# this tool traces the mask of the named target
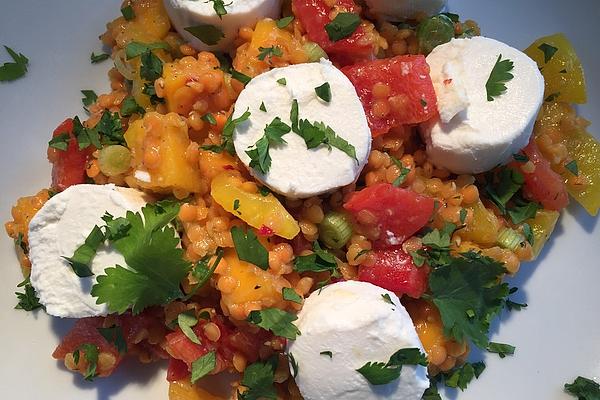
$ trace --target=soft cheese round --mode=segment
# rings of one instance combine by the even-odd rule
[[[181,36],[194,47],[199,50],[222,51],[229,51],[238,33],[240,26],[254,26],[256,22],[264,18],[276,18],[280,15],[281,5],[281,0],[224,0],[226,14],[219,17],[214,8],[214,2],[205,0],[164,0],[164,5],[174,27]],[[221,29],[224,35],[215,45],[208,45],[184,29],[199,25],[211,25]]]
[[[103,315],[108,313],[106,305],[96,305],[96,299],[89,294],[98,274],[102,274],[105,268],[117,265],[126,266],[125,261],[122,255],[106,244],[100,246],[90,268],[96,276],[81,278],[76,275],[69,264],[63,257],[71,257],[96,225],[102,226],[106,223],[100,218],[107,212],[116,217],[124,217],[128,210],[138,212],[150,199],[144,193],[134,189],[118,187],[112,184],[102,185],[93,185],[83,184],[72,186],[50,198],[32,219],[29,226],[29,239],[31,266],[31,282],[48,314],[60,317],[75,318]]]
[[[427,59],[438,101],[439,118],[425,123],[422,128],[428,155],[434,164],[458,174],[484,172],[508,161],[511,156],[527,145],[531,135],[536,116],[543,101],[544,80],[535,62],[522,52],[496,40],[484,37],[475,37],[470,39],[455,39],[434,49]],[[507,91],[491,101],[487,100],[486,84],[499,55],[514,62],[514,68],[510,73],[515,77],[505,83]]]
[[[371,144],[371,135],[364,110],[353,85],[345,75],[327,60],[323,59],[317,63],[308,63],[273,69],[252,79],[241,93],[236,103],[233,117],[237,118],[247,110],[251,113],[250,119],[237,125],[234,134],[234,143],[237,155],[255,177],[276,192],[291,198],[304,198],[321,194],[352,183],[356,180],[367,161]],[[338,136],[346,140],[355,148],[357,161],[337,148],[328,149],[324,144],[309,150],[301,136],[291,132],[282,137],[288,144],[272,146],[269,152],[272,159],[270,170],[264,175],[249,167],[251,159],[246,153],[264,134],[265,126],[272,122],[275,117],[280,117],[283,122],[291,126],[290,114],[293,98],[298,101],[300,119],[306,119],[312,122],[322,122],[332,128]],[[331,85],[331,99],[329,103],[322,100],[315,94],[315,88],[327,82]],[[287,81],[285,85],[276,82],[283,78]],[[263,102],[267,112],[259,110]]]
[[[289,342],[287,351],[292,354],[298,366],[296,381],[305,400],[329,400],[333,399],[356,400],[387,399],[419,400],[429,384],[426,367],[404,365],[399,379],[385,385],[371,385],[357,370],[368,362],[387,362],[392,354],[403,348],[422,348],[411,318],[394,293],[365,282],[347,281],[333,284],[311,294],[306,300],[296,322],[301,334],[296,340]],[[394,304],[387,303],[382,296],[387,294]],[[321,352],[331,352],[331,358],[327,355]]]
[[[446,5],[446,0],[366,0],[366,2],[370,11],[379,18],[391,21],[401,21],[405,19],[410,19],[418,17],[420,15],[432,15],[437,14],[443,10]]]

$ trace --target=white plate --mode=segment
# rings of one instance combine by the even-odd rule
[[[527,310],[502,317],[501,328],[495,328],[495,340],[517,345],[516,355],[501,360],[491,354],[485,357],[488,368],[479,380],[457,396],[458,400],[541,399],[570,399],[562,391],[562,385],[580,375],[596,378],[600,377],[600,321],[598,309],[600,305],[600,266],[597,253],[600,236],[597,220],[587,217],[581,207],[572,205],[564,215],[555,234],[538,262],[524,265],[515,283],[521,288],[520,299],[530,303]],[[30,69],[26,77],[12,83],[0,83],[0,188],[0,220],[8,221],[13,202],[20,196],[33,194],[49,184],[50,168],[45,157],[49,136],[54,127],[66,117],[82,113],[79,89],[93,89],[100,93],[108,89],[105,73],[110,65],[109,61],[96,65],[89,64],[89,52],[102,50],[96,37],[104,31],[104,24],[119,14],[120,0],[67,0],[3,1],[0,17],[0,43],[13,47],[30,58]],[[167,384],[160,366],[138,368],[133,361],[122,366],[111,378],[89,383],[66,370],[49,356],[72,322],[52,319],[42,313],[31,313],[15,310],[15,286],[21,278],[12,243],[2,232],[0,236],[0,255],[2,274],[0,281],[0,325],[3,331],[0,346],[0,392],[2,398],[62,400],[77,399],[167,399]],[[600,133],[600,54],[597,50],[597,41],[600,36],[600,3],[596,0],[548,0],[508,1],[459,0],[450,2],[451,10],[479,22],[485,34],[523,49],[539,36],[564,31],[574,44],[587,72],[589,103],[580,108],[581,113],[595,123],[590,130]],[[6,62],[8,57],[1,49],[0,61]]]

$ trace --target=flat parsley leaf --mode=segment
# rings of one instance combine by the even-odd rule
[[[489,342],[487,349],[488,352],[498,354],[500,358],[505,358],[507,354],[508,355],[513,355],[516,348],[510,344],[506,344],[494,342]]]
[[[291,131],[291,127],[281,121],[280,117],[275,117],[272,122],[267,125],[264,130],[264,135],[255,143],[254,148],[251,148],[245,152],[251,158],[249,166],[262,174],[266,174],[269,170],[271,165],[271,159],[269,152],[271,146],[285,144],[286,142],[282,137]]]
[[[353,34],[356,29],[357,29],[361,22],[360,16],[356,14],[347,12],[342,12],[337,14],[335,18],[332,21],[325,25],[325,29],[327,33],[330,40],[334,42],[345,38]]]
[[[140,56],[149,51],[161,49],[167,50],[171,47],[167,43],[163,42],[144,43],[140,42],[133,41],[128,43],[125,49],[125,53],[128,60]]]
[[[191,341],[196,344],[201,344],[200,340],[192,328],[197,325],[198,321],[192,310],[187,312],[183,312],[178,315],[177,319],[177,323],[180,328],[186,337]]]
[[[213,25],[207,24],[199,24],[201,25],[191,26],[183,29],[188,32],[201,41],[207,45],[211,46],[217,44],[221,39],[225,37],[223,31],[218,27]]]
[[[227,11],[224,7],[229,6],[233,3],[232,2],[225,4],[223,0],[208,0],[208,2],[212,2],[213,4],[213,8],[215,12],[219,17],[222,20],[222,16],[226,15]]]
[[[163,201],[158,203],[145,205],[140,213],[127,212],[126,218],[131,224],[127,234],[113,241],[113,245],[124,257],[128,268],[118,266],[106,268],[104,274],[97,277],[97,282],[92,288],[91,295],[98,298],[97,304],[107,304],[110,312],[122,313],[131,307],[133,314],[137,314],[149,306],[166,304],[183,296],[179,283],[188,275],[192,265],[183,258],[183,250],[178,247],[180,239],[169,223],[175,219],[179,211],[179,203]]]
[[[498,208],[502,214],[505,214],[507,210],[507,204],[519,190],[522,186],[524,182],[524,177],[522,173],[512,168],[501,168],[497,174],[488,174],[485,189],[486,193],[490,199]]]
[[[302,297],[293,289],[288,287],[284,287],[286,288],[283,288],[282,293],[283,299],[287,301],[291,301],[298,304],[302,304]]]
[[[235,148],[233,142],[233,134],[235,129],[237,125],[243,122],[247,121],[251,114],[249,110],[246,110],[242,115],[237,118],[233,119],[233,113],[229,116],[223,128],[222,133],[222,145],[225,150],[231,155],[235,155]]]
[[[95,54],[93,51],[90,56],[90,60],[92,64],[100,63],[101,62],[108,59],[110,56],[110,55],[105,53]]]
[[[57,150],[66,151],[71,140],[71,136],[67,133],[62,133],[58,135],[53,137],[48,143],[49,147],[57,149]]]
[[[549,62],[553,57],[558,50],[558,48],[546,43],[542,43],[542,44],[538,46],[538,49],[543,52],[544,56],[544,62],[545,64]]]
[[[108,343],[115,346],[120,354],[125,354],[127,351],[127,344],[124,337],[122,328],[119,326],[114,325],[114,326],[106,328],[98,328],[99,333],[101,334]]]
[[[315,148],[323,144],[329,148],[333,147],[343,152],[358,162],[355,147],[344,139],[336,134],[333,129],[322,122],[311,122],[301,118],[298,122],[298,127],[294,132],[303,138],[308,149]],[[292,119],[292,126],[294,126],[294,119]]]
[[[445,385],[452,388],[459,388],[462,392],[466,389],[468,384],[474,379],[472,378],[478,379],[481,374],[485,369],[485,364],[482,362],[477,362],[475,363],[466,363],[459,367],[453,369],[443,374],[444,382]]]
[[[258,239],[255,233],[250,228],[245,234],[242,228],[235,226],[231,228],[231,233],[237,255],[239,259],[253,264],[266,271],[269,267],[268,252]]]
[[[154,54],[150,49],[141,54],[140,76],[147,81],[153,82],[162,76],[163,67],[163,63],[161,59]]]
[[[85,240],[84,244],[77,248],[72,257],[62,257],[68,261],[75,274],[80,277],[89,277],[94,275],[90,268],[91,263],[96,253],[97,248],[105,241],[105,236],[100,227],[95,226]]]
[[[392,355],[387,363],[381,362],[368,362],[356,371],[363,375],[372,385],[381,385],[389,383],[399,378],[400,376],[403,365],[418,365],[427,366],[428,364],[426,356],[417,348],[402,348]]]
[[[23,288],[24,292],[23,293],[15,292],[19,303],[15,307],[15,309],[21,309],[25,311],[32,311],[39,308],[44,308],[42,304],[40,304],[39,299],[36,294],[35,290],[30,282],[30,278],[28,276],[24,281],[18,284],[16,287]]]
[[[502,60],[502,55],[500,54],[495,64],[485,85],[488,101],[493,101],[495,96],[496,98],[506,92],[507,89],[505,83],[513,79],[515,77],[510,73],[514,68],[514,63],[508,59]]]
[[[130,5],[124,6],[126,7],[121,8],[121,12],[126,21],[130,21],[134,19],[135,17],[135,13],[132,6]]]
[[[218,248],[216,252],[216,257],[212,265],[213,266],[209,266],[210,256],[207,256],[199,260],[193,268],[191,272],[192,276],[196,279],[197,283],[192,287],[185,299],[188,299],[195,295],[198,290],[205,285],[213,274],[218,265],[223,257],[223,248]]]
[[[600,400],[600,385],[596,382],[590,379],[584,377],[578,376],[573,383],[568,383],[563,386],[566,392],[576,397],[580,400]]]
[[[7,46],[4,47],[11,57],[14,62],[7,62],[0,66],[0,82],[7,81],[12,81],[18,79],[26,74],[29,61],[27,57],[20,53],[15,52],[15,51]]]
[[[292,322],[296,320],[297,316],[291,313],[275,308],[269,308],[258,311],[256,310],[250,313],[247,319],[247,321],[262,328],[270,331],[274,334],[291,340],[295,340],[297,335],[301,335],[298,329]]]
[[[258,59],[264,62],[265,58],[269,58],[269,62],[273,56],[278,57],[279,57],[283,56],[283,52],[281,48],[278,46],[273,46],[269,47],[260,47],[258,48],[259,52]]]
[[[260,400],[264,399],[275,400],[277,397],[276,391],[273,384],[274,382],[274,373],[277,368],[278,362],[277,357],[273,357],[265,362],[257,362],[250,365],[244,370],[243,377],[240,384],[247,389],[242,393],[238,391],[238,399],[243,400]]]
[[[313,244],[313,253],[305,256],[297,256],[294,261],[294,270],[300,273],[307,272],[327,272],[334,273],[338,268],[335,256],[320,247],[319,242],[315,241]]]
[[[126,117],[131,116],[132,114],[136,114],[145,115],[145,109],[138,104],[133,96],[128,96],[123,100],[121,104],[120,111],[121,116]]]
[[[404,183],[404,182],[408,176],[411,170],[411,169],[405,167],[400,160],[397,159],[397,158],[390,155],[390,158],[395,165],[400,169],[400,173],[399,175],[392,183],[393,186],[398,187]]]
[[[85,360],[88,364],[87,368],[84,375],[84,379],[88,381],[92,381],[97,375],[97,366],[99,354],[99,350],[97,346],[93,344],[88,343],[84,343],[79,346],[73,353],[73,357],[76,365],[79,364],[80,358],[80,353],[83,352]]]
[[[283,29],[286,27],[294,20],[294,16],[286,16],[288,17],[284,17],[276,21],[276,24],[278,28]]]
[[[315,88],[315,92],[318,97],[324,101],[328,103],[331,101],[331,90],[329,82],[326,82],[321,85]]]
[[[84,96],[84,98],[82,98],[83,107],[86,112],[89,112],[88,107],[97,101],[97,94],[92,90],[81,90],[81,92]]]
[[[212,351],[200,357],[192,363],[191,374],[191,383],[194,384],[201,378],[207,375],[216,368],[216,352]]]

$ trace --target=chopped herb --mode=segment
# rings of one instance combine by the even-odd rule
[[[508,311],[520,311],[524,308],[528,307],[529,306],[525,303],[520,303],[514,302],[508,298],[507,298],[505,302],[505,305]],[[509,289],[509,295],[511,295],[517,292],[518,288],[514,287]]]
[[[579,175],[579,171],[577,161],[575,160],[573,160],[565,164],[565,169],[567,169],[572,175],[577,176]]]
[[[489,342],[487,349],[488,352],[494,353],[498,354],[500,358],[505,358],[507,354],[508,355],[513,355],[516,347],[509,344],[506,344],[494,342]]]
[[[99,327],[98,330],[99,332],[109,344],[113,345],[121,355],[127,353],[127,344],[124,337],[122,329],[120,326],[113,325],[112,327],[103,328]]]
[[[259,108],[260,111],[267,112],[266,106],[265,106],[264,102],[261,102],[261,104]]]
[[[4,45],[5,50],[9,53],[14,62],[6,62],[0,66],[0,82],[8,81],[12,81],[17,79],[25,75],[28,69],[29,59],[22,54],[23,53],[18,53],[9,47]]]
[[[204,115],[203,115],[201,119],[207,122],[211,125],[216,125],[217,123],[217,122],[213,114],[212,113],[208,113]]]
[[[559,71],[561,74],[566,74],[567,72],[567,70],[565,69],[563,69]]]
[[[75,274],[80,277],[89,277],[94,275],[90,268],[93,259],[96,254],[97,249],[105,240],[105,236],[101,229],[97,226],[95,226],[85,240],[85,242],[75,250],[73,256],[69,257],[62,257],[68,261]]]
[[[97,283],[92,287],[91,294],[97,298],[97,304],[107,304],[110,312],[122,313],[131,308],[133,314],[137,314],[149,306],[167,304],[183,296],[180,285],[191,269],[191,264],[183,258],[183,251],[180,247],[180,239],[170,224],[177,216],[180,208],[179,202],[162,201],[154,204],[148,204],[142,208],[141,212],[128,212],[125,218],[131,225],[126,234],[110,241],[114,248],[123,255],[128,268],[118,266],[106,268],[103,275],[97,276]]]
[[[240,260],[248,262],[253,264],[266,271],[269,267],[268,252],[258,239],[255,233],[250,228],[245,234],[242,228],[235,226],[231,228],[231,232],[236,252]]]
[[[126,21],[130,21],[134,19],[135,17],[135,13],[132,6],[130,5],[127,6],[122,8],[121,7],[121,12]]]
[[[66,151],[68,147],[71,137],[68,133],[62,133],[58,135],[53,137],[48,143],[49,147],[51,147],[62,151]]]
[[[356,14],[347,12],[342,12],[337,14],[337,15],[332,21],[325,25],[325,29],[327,33],[330,40],[335,42],[345,38],[353,34],[356,29],[357,29],[361,22],[360,16]]]
[[[500,54],[494,66],[486,83],[487,100],[490,101],[506,92],[507,89],[505,83],[513,79],[515,77],[510,72],[514,67],[514,63],[508,59],[502,60],[502,55]]]
[[[146,110],[138,104],[133,96],[129,96],[125,98],[121,104],[120,113],[123,117],[127,117],[133,114],[137,114],[144,115]]]
[[[156,105],[159,104],[164,103],[164,99],[161,98],[157,96],[155,88],[154,83],[150,83],[146,82],[142,90],[142,93],[145,94],[150,97],[150,101],[152,105]]]
[[[292,370],[292,377],[295,378],[297,377],[298,372],[299,368],[298,364],[295,359],[292,353],[289,353],[288,355]]]
[[[331,88],[329,82],[326,82],[321,85],[315,88],[315,92],[318,97],[324,101],[328,103],[330,102],[332,97],[331,92]]]
[[[292,131],[297,134],[301,134],[299,132],[299,110],[298,103],[297,99],[293,99],[291,108],[290,113],[290,119],[292,126]]]
[[[429,388],[426,389],[422,396],[421,400],[442,400],[438,390],[437,385],[433,380],[430,380],[430,384]]]
[[[148,50],[141,55],[140,76],[144,79],[152,82],[161,77],[163,69],[163,63],[161,59],[155,55],[152,51]]]
[[[205,44],[210,46],[215,45],[223,38],[225,37],[223,32],[220,28],[213,25],[207,24],[200,24],[202,25],[190,26],[183,29],[188,32],[201,41]]]
[[[281,78],[276,81],[279,85],[286,86],[287,84],[287,82],[285,78]]]
[[[197,325],[198,321],[192,310],[191,311],[183,312],[178,315],[177,319],[177,323],[181,330],[188,339],[194,343],[200,345],[201,343],[198,337],[192,328]]]
[[[563,386],[566,392],[576,397],[580,400],[596,400],[600,399],[600,385],[596,382],[590,379],[584,377],[578,376],[573,383],[568,383]]]
[[[230,6],[232,3],[225,4],[223,0],[208,0],[208,2],[212,2],[213,4],[213,8],[215,12],[219,17],[221,20],[223,16],[227,14],[227,9],[226,11],[225,6]]]
[[[466,218],[468,214],[467,210],[465,208],[461,208],[459,215],[460,222],[463,226],[465,224]]]
[[[534,235],[531,226],[527,223],[523,223],[522,226],[523,234],[527,241],[533,246],[534,242]]]
[[[302,304],[302,298],[300,295],[299,296],[295,290],[291,288],[285,287],[282,291],[283,299],[287,301],[291,301],[298,304]]]
[[[521,163],[525,163],[529,161],[529,157],[527,155],[519,153],[515,153],[517,154],[513,154],[513,159],[516,161]]]
[[[338,136],[333,129],[322,122],[309,122],[308,120],[300,119],[296,133],[303,138],[308,149],[311,149],[319,146],[323,144],[331,150],[331,147],[337,148],[358,162],[356,155],[355,147],[344,139]],[[292,118],[292,124],[294,121]]]
[[[242,393],[238,392],[238,399],[243,400],[255,400],[268,399],[275,400],[277,395],[274,386],[274,373],[277,368],[278,361],[277,357],[273,357],[265,362],[257,362],[250,365],[244,370],[241,385],[248,389]]]
[[[191,273],[197,282],[184,299],[188,299],[194,296],[199,289],[205,285],[213,274],[218,265],[223,257],[223,252],[222,248],[218,248],[216,252],[216,256],[215,260],[211,266],[209,266],[209,262],[212,257],[206,256],[199,260],[193,268]]]
[[[247,321],[262,328],[270,331],[274,334],[294,341],[300,333],[297,327],[293,323],[293,321],[297,320],[297,316],[288,312],[275,308],[268,308],[258,311],[254,310],[248,316]]]
[[[337,264],[335,256],[327,251],[321,248],[318,242],[316,240],[313,244],[313,249],[314,253],[303,256],[297,256],[294,261],[294,268],[298,273],[309,272],[328,272],[332,273],[337,270]]]
[[[291,127],[281,121],[280,117],[275,117],[272,122],[267,125],[264,130],[264,135],[256,142],[254,147],[246,151],[246,154],[250,157],[251,161],[249,165],[260,173],[265,174],[269,171],[271,164],[271,159],[269,152],[271,146],[283,144],[287,143],[282,137],[291,131]]]
[[[231,69],[231,74],[232,78],[237,80],[245,85],[249,83],[250,82],[252,78],[234,69]]]
[[[235,199],[233,204],[233,208],[236,212],[238,210],[240,206],[240,202],[239,199]]]
[[[129,60],[130,59],[140,56],[149,51],[160,49],[166,50],[170,48],[168,44],[164,42],[144,43],[133,41],[128,43],[125,49],[126,58]]]
[[[226,53],[222,52],[218,52],[216,51],[212,53],[217,57],[217,58],[219,62],[220,66],[219,68],[223,71],[227,73],[229,73],[232,68],[231,63],[232,65],[232,59],[230,55]]]
[[[505,214],[507,210],[507,204],[520,189],[524,182],[523,174],[515,169],[509,168],[502,168],[497,175],[498,182],[494,182],[492,175],[488,181],[485,190],[491,200],[498,208],[502,214]]]
[[[272,193],[270,191],[268,188],[267,188],[263,186],[260,186],[258,189],[261,196],[265,197]]]
[[[398,187],[404,183],[404,182],[408,176],[411,170],[408,168],[404,167],[400,160],[390,155],[390,158],[395,165],[400,169],[400,173],[398,177],[392,182],[393,187]]]
[[[100,63],[101,62],[107,60],[110,56],[110,55],[105,53],[95,54],[93,51],[90,56],[90,60],[92,64]]]
[[[485,364],[483,362],[469,363],[468,362],[463,365],[443,374],[444,380],[445,385],[452,388],[458,388],[464,391],[468,385],[475,377],[477,380],[485,368]]]
[[[79,364],[80,358],[80,352],[83,352],[84,357],[88,365],[86,370],[84,374],[84,379],[88,381],[92,381],[97,375],[97,366],[99,354],[99,349],[96,345],[88,343],[84,343],[77,348],[73,353],[73,358],[76,365]]]
[[[233,142],[233,134],[236,126],[241,123],[247,121],[251,114],[247,109],[240,117],[233,119],[233,113],[229,116],[223,128],[222,133],[222,145],[225,150],[232,155],[235,155],[235,150]]]
[[[286,27],[294,20],[294,16],[286,16],[288,17],[284,17],[276,21],[276,24],[278,28],[283,29]]]
[[[321,354],[319,355],[324,355],[329,357],[331,360],[333,356],[333,353],[330,351],[323,351],[319,353]]]
[[[387,294],[381,294],[383,301],[389,304],[395,305],[395,304],[392,300],[389,294],[385,293]]]
[[[553,57],[558,50],[559,49],[547,43],[543,43],[537,48],[544,53],[544,62],[545,64],[549,62]]]
[[[560,92],[556,92],[547,96],[544,101],[547,102],[552,102],[556,100],[560,95]]]
[[[427,366],[428,364],[426,356],[417,348],[405,348],[399,350],[391,356],[387,363],[381,362],[368,362],[356,371],[362,375],[373,385],[381,385],[389,383],[399,378],[401,373],[402,365],[418,365]]]
[[[89,112],[88,107],[97,101],[97,94],[92,90],[81,90],[81,92],[84,96],[84,98],[82,98],[83,107],[85,111]]]
[[[24,235],[20,231],[17,237],[14,241],[15,246],[21,249],[24,253],[28,253],[27,245],[24,240]]]
[[[422,107],[426,107],[427,105],[427,104],[426,100],[425,100],[421,98],[420,101],[420,105],[421,103]]]
[[[519,197],[515,197],[514,202],[516,204],[508,208],[507,212],[511,219],[514,224],[520,224],[527,220],[536,216],[538,210],[542,208],[540,204],[533,202],[528,202],[524,200]]]
[[[445,13],[440,13],[440,15],[443,15],[449,18],[452,22],[457,23],[459,22],[459,18],[460,18],[458,14],[447,12],[443,12]]]
[[[279,57],[283,56],[283,52],[281,48],[278,46],[272,46],[267,48],[261,47],[258,48],[259,52],[258,59],[262,61],[264,61],[267,56],[270,60],[273,56]]]
[[[370,249],[362,249],[362,250],[358,252],[356,256],[354,257],[354,261],[355,261],[363,255],[368,253],[372,250]]]
[[[194,384],[201,378],[207,375],[216,368],[216,352],[212,351],[195,360],[192,364],[191,373],[191,383]]]
[[[39,308],[43,308],[43,306],[40,302],[33,287],[30,282],[30,278],[28,276],[25,280],[17,285],[18,288],[23,288],[24,292],[15,292],[16,297],[17,295],[18,302],[14,309],[21,309],[25,311],[32,311]]]

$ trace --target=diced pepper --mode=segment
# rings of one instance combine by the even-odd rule
[[[169,400],[225,400],[225,398],[216,396],[203,389],[196,385],[191,384],[191,382],[187,379],[183,379],[171,382],[169,386]]]
[[[468,207],[473,211],[473,219],[459,232],[462,239],[474,242],[481,245],[494,245],[498,237],[498,232],[500,228],[500,224],[497,218],[492,211],[486,208],[480,200],[478,202]]]

